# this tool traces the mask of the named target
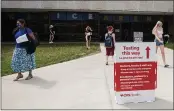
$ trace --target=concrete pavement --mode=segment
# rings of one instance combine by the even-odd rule
[[[16,74],[8,76],[2,77],[2,109],[173,109],[173,51],[169,49],[165,49],[167,61],[171,68],[164,68],[162,62],[160,51],[158,53],[158,87],[156,90],[156,101],[152,103],[140,103],[136,104],[132,103],[123,105],[116,104],[115,100],[113,77],[114,77],[113,72],[113,63],[110,57],[110,65],[105,67],[105,49],[101,43],[101,53],[94,55],[74,60],[41,68],[34,70],[34,77],[31,81],[21,80],[17,82],[13,82],[13,80],[16,76]],[[23,75],[27,76],[26,74]]]

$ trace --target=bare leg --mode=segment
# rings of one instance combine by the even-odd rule
[[[28,77],[24,80],[30,80],[32,77],[33,79],[32,70],[30,70],[29,73]]]
[[[32,76],[32,70],[30,70],[29,73],[30,76]]]
[[[17,78],[13,80],[16,81],[17,81],[21,78],[23,78],[23,76],[21,72],[19,72],[17,77],[15,77]]]
[[[88,36],[86,35],[85,37],[86,41],[86,46],[88,50],[88,44],[89,40],[88,42]]]
[[[112,59],[114,63],[114,56],[112,56]]]
[[[156,46],[156,54],[158,50],[158,46]]]
[[[52,35],[52,37],[51,41],[53,42],[54,38],[54,35]]]
[[[106,54],[106,65],[108,65],[108,56]]]
[[[166,61],[164,49],[164,45],[160,45],[160,48],[162,56],[163,62],[166,67],[166,64],[168,68],[168,65],[166,63]]]
[[[50,33],[50,35],[49,42],[53,41],[52,40],[52,37]]]
[[[88,37],[90,37],[88,43],[88,47],[90,48],[91,36]]]

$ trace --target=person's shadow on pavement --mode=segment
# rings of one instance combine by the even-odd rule
[[[151,110],[154,109],[166,109],[170,110],[168,109],[172,110],[173,108],[173,102],[158,98],[155,98],[157,99],[153,102],[144,103],[140,103],[134,104],[136,103],[125,104],[124,106],[129,108],[132,109],[140,109],[138,110],[143,109]]]
[[[31,85],[39,86],[41,88],[45,89],[49,89],[54,86],[57,82],[55,81],[48,81],[36,76],[35,76],[30,80],[18,81],[19,83]]]

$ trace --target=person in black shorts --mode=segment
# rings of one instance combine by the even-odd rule
[[[49,26],[50,34],[49,43],[53,43],[55,33],[55,29],[53,25],[51,25]]]
[[[92,34],[92,30],[90,26],[87,26],[85,30],[85,34],[86,44],[87,49],[90,49],[90,43]]]

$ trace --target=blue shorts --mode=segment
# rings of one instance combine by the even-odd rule
[[[157,40],[155,40],[156,44],[156,46],[164,45],[164,43],[162,43]]]

